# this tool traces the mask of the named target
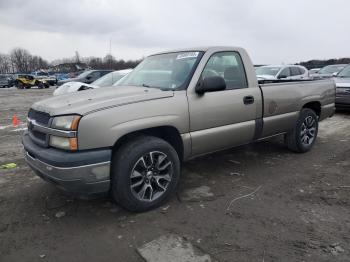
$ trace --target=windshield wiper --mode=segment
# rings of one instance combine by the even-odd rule
[[[168,91],[172,90],[172,89],[161,87],[151,86],[147,84],[143,83],[142,86],[143,87],[149,88],[153,88],[158,89],[162,91]]]

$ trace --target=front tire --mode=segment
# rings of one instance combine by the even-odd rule
[[[177,153],[173,147],[168,143],[160,138],[149,136],[141,136],[123,145],[114,155],[112,161],[111,190],[114,200],[127,210],[135,212],[143,212],[155,208],[159,206],[169,199],[176,190],[180,175],[180,161]]]
[[[18,81],[17,80],[16,85],[17,89],[24,89],[24,86],[22,82]]]
[[[299,118],[293,130],[286,134],[285,141],[288,148],[293,151],[299,153],[304,153],[310,150],[315,142],[317,137],[318,131],[318,117],[314,111],[308,108],[305,108],[301,110]]]

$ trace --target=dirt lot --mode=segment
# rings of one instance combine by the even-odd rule
[[[203,253],[210,255],[213,260],[226,261],[350,261],[350,113],[343,112],[321,123],[318,140],[312,151],[306,154],[295,154],[288,151],[283,145],[281,138],[276,138],[200,158],[184,164],[179,192],[167,205],[147,213],[135,214],[124,211],[108,199],[86,201],[73,199],[35,176],[23,160],[20,137],[25,126],[11,127],[11,118],[15,113],[23,123],[26,117],[26,112],[32,103],[51,95],[52,90],[0,90],[0,164],[15,162],[18,168],[5,170],[0,168],[0,261],[144,261],[136,249],[161,236],[172,234],[181,237]]]

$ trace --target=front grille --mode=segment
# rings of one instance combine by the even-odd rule
[[[30,109],[28,113],[28,119],[33,120],[40,125],[45,126],[49,126],[50,116],[48,113],[37,111],[33,109]],[[47,139],[47,134],[40,132],[36,130],[33,130],[32,125],[29,123],[28,127],[29,135],[33,141],[34,142],[39,145],[42,146],[46,147],[47,146],[46,137]]]
[[[47,126],[49,122],[50,118],[50,115],[48,113],[37,111],[33,109],[30,109],[28,113],[28,118],[29,118],[36,121],[38,123]]]
[[[36,131],[32,131],[33,136],[38,139],[44,141],[46,141],[46,134]]]

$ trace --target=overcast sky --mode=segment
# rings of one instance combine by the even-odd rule
[[[105,56],[109,51],[109,43],[111,38],[112,53],[116,58],[137,59],[155,52],[175,48],[214,45],[243,46],[250,53],[254,63],[292,63],[315,58],[329,58],[350,57],[350,34],[348,30],[350,23],[350,0],[175,0],[57,0],[0,0],[0,52],[6,53],[15,47],[22,47],[36,55],[40,55],[49,61],[64,57],[73,57],[76,50],[83,56]]]

